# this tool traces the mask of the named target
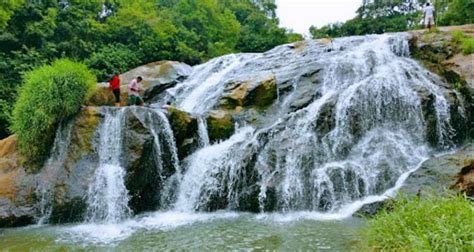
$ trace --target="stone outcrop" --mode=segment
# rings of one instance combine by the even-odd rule
[[[145,101],[155,101],[163,91],[174,86],[178,83],[186,79],[192,71],[192,67],[184,63],[173,61],[158,61],[133,69],[120,75],[121,85],[121,104],[126,106],[127,92],[127,86],[131,80],[140,75],[143,79],[140,85],[141,85],[141,90],[140,92]],[[99,83],[96,91],[87,103],[90,106],[114,106],[114,96],[108,87],[108,83]]]
[[[465,143],[474,138],[474,104],[473,100],[474,94],[474,75],[473,66],[474,54],[464,55],[458,43],[453,40],[452,32],[457,31],[474,38],[474,25],[465,25],[463,26],[441,27],[438,32],[428,33],[423,30],[411,32],[412,38],[410,42],[411,52],[412,56],[432,71],[436,73],[444,79],[448,86],[444,87],[448,92],[447,96],[450,100],[451,124],[456,131],[455,141],[460,144]],[[434,143],[437,140],[432,138],[436,135],[429,133],[437,126],[434,125],[432,115],[428,114],[425,116],[427,124],[430,143]],[[434,102],[433,97],[425,97],[422,105],[429,110],[430,104]],[[466,109],[463,114],[458,111],[458,105],[462,103]],[[421,97],[423,98],[422,90]]]
[[[94,178],[95,172],[99,165],[99,139],[98,130],[108,108],[92,107],[87,107],[66,125],[61,127],[56,136],[55,144],[51,152],[51,156],[38,173],[29,173],[17,162],[16,139],[14,135],[0,142],[0,227],[20,226],[35,223],[42,217],[49,217],[49,223],[66,223],[84,221],[87,205],[87,195],[89,187]],[[126,170],[125,185],[130,194],[129,207],[136,214],[157,209],[161,204],[165,204],[159,196],[165,182],[176,172],[174,164],[172,150],[169,146],[174,140],[170,139],[163,129],[166,118],[147,108],[131,107],[125,109],[123,132],[121,163]],[[160,151],[159,153],[155,141],[155,135],[159,138]]]
[[[443,192],[450,189],[456,189],[461,192],[472,193],[474,186],[472,172],[472,168],[474,161],[474,143],[467,146],[452,154],[448,154],[438,157],[431,158],[423,163],[420,168],[409,176],[401,190],[401,192],[412,195],[422,193]]]

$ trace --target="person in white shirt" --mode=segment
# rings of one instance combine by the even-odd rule
[[[424,17],[425,28],[429,28],[427,29],[431,30],[431,27],[435,25],[434,18],[434,14],[435,10],[433,6],[430,5],[430,3],[427,3],[423,10],[424,16]]]
[[[142,99],[139,94],[139,84],[142,80],[142,77],[138,76],[138,77],[132,80],[128,86],[128,96],[129,94],[128,101],[128,105],[138,105],[143,106],[144,104],[143,100]]]

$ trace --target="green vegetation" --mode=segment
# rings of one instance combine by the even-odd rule
[[[423,19],[423,12],[419,9],[426,4],[427,0],[418,1],[418,5],[412,0],[395,0],[391,1],[381,0],[364,0],[361,7],[357,11],[356,17],[343,23],[330,24],[319,28],[312,26],[310,32],[313,38],[335,37],[370,34],[378,34],[388,32],[396,32],[424,28],[421,22]],[[436,11],[435,17],[437,25],[441,26],[452,25],[458,25],[474,23],[474,16],[471,14],[474,9],[474,1],[470,0],[437,0],[432,2]]]
[[[85,61],[86,63],[96,76],[100,80],[106,80],[110,78],[111,74],[118,73],[122,73],[126,71],[139,65],[140,61],[136,53],[122,44],[117,44],[113,45],[106,45],[98,50],[98,52],[93,53],[91,57]]]
[[[17,90],[24,73],[60,58],[68,58],[87,64],[97,76],[99,81],[108,81],[114,72],[127,70],[136,66],[159,60],[174,60],[192,64],[197,64],[219,55],[235,52],[262,52],[280,44],[302,39],[301,35],[295,34],[279,27],[274,0],[144,0],[39,1],[9,0],[0,2],[0,106],[0,139],[7,135],[9,113],[17,95]]]
[[[474,53],[474,38],[466,38],[462,41],[461,45],[462,53],[466,55]]]
[[[462,196],[438,196],[418,197],[409,199],[405,197],[400,197],[394,202],[393,209],[389,212],[385,210],[369,221],[369,226],[364,232],[370,248],[377,250],[414,251],[474,251],[474,242],[473,237],[474,233],[473,216],[474,207],[473,202]]]
[[[474,38],[467,36],[466,36],[464,32],[460,31],[455,31],[451,33],[452,37],[452,42],[457,44],[460,45],[461,50],[465,55],[474,53]]]
[[[96,80],[93,74],[89,71],[85,65],[67,60],[57,60],[51,65],[46,65],[25,74],[25,84],[21,87],[19,96],[14,106],[12,117],[12,130],[17,134],[19,151],[28,162],[31,165],[41,164],[45,159],[54,140],[54,136],[58,125],[68,119],[79,111],[81,105],[86,99],[94,91]]]

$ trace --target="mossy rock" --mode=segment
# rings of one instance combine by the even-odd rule
[[[85,154],[93,152],[93,138],[101,119],[103,116],[99,111],[98,107],[87,107],[83,110],[82,110],[74,120],[75,120],[72,127],[71,144],[68,150],[68,164],[72,165],[77,161]]]
[[[219,111],[212,111],[207,119],[208,130],[209,138],[212,142],[228,139],[234,132],[234,123],[231,115],[221,110]]]
[[[169,119],[176,141],[177,145],[180,146],[184,141],[186,139],[193,135],[197,128],[197,119],[193,118],[187,113],[171,106],[168,110],[168,115]]]
[[[275,78],[272,78],[262,81],[257,87],[252,90],[251,89],[245,99],[243,106],[247,107],[255,107],[260,109],[264,109],[269,106],[273,104],[277,97],[278,96],[276,82]]]

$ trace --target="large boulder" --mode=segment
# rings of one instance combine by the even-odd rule
[[[180,159],[183,159],[196,150],[199,146],[198,126],[197,119],[193,117],[189,114],[174,107],[170,107],[167,114],[175,138],[178,150],[178,155]]]
[[[17,181],[26,180],[26,171],[18,165],[16,148],[17,140],[16,136],[13,135],[0,141],[0,227],[11,227],[32,224],[35,220],[33,205],[33,198],[30,192],[21,187],[21,184]]]
[[[140,84],[142,88],[140,92],[145,101],[149,101],[151,102],[165,90],[174,86],[178,83],[186,79],[192,73],[192,67],[184,63],[173,61],[156,61],[133,69],[120,75],[121,85],[121,101],[122,105],[126,105],[127,91],[127,86],[132,80],[138,76],[142,76],[143,80]],[[90,106],[114,106],[114,95],[108,87],[108,83],[97,83],[98,87],[96,91],[87,103]]]

